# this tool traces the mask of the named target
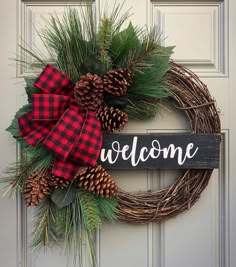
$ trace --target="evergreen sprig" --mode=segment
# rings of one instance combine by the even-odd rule
[[[40,249],[46,246],[50,244],[48,243],[56,242],[57,240],[57,234],[55,226],[55,218],[54,213],[55,209],[53,204],[48,196],[44,198],[44,199],[38,206],[33,217],[33,224],[34,228],[32,238],[32,246],[36,249]]]
[[[100,211],[97,204],[96,197],[92,194],[89,192],[84,190],[80,190],[79,195],[80,203],[81,207],[81,211],[82,213],[85,226],[88,232],[94,233],[94,231],[100,227],[102,223],[101,217],[100,215]]]
[[[116,221],[117,219],[117,209],[118,201],[116,197],[111,198],[107,199],[107,198],[96,197],[96,204],[100,212],[101,218],[108,219],[106,220],[112,221]]]
[[[96,266],[96,257],[95,248],[94,235],[87,227],[85,223],[81,206],[80,193],[78,189],[76,197],[73,203],[66,208],[66,217],[64,223],[65,224],[64,241],[65,251],[67,255],[73,255],[74,263],[78,261],[81,263],[86,256],[89,266]],[[84,247],[85,243],[87,247],[87,253],[84,253]]]
[[[151,111],[152,104],[145,100],[142,108],[140,105],[143,101],[137,101],[137,98],[147,98],[160,99],[168,97],[171,93],[170,88],[167,84],[165,75],[169,68],[169,63],[170,57],[173,51],[173,47],[162,47],[162,35],[159,30],[155,27],[150,30],[145,28],[135,27],[130,22],[127,28],[120,30],[130,15],[129,11],[122,15],[120,14],[123,4],[114,7],[110,15],[104,11],[97,20],[89,4],[85,10],[69,9],[64,13],[61,19],[54,13],[47,22],[44,31],[39,35],[49,52],[50,58],[48,62],[53,63],[70,77],[74,81],[80,80],[81,75],[89,72],[103,76],[109,69],[116,68],[127,68],[134,72],[134,76],[132,85],[127,91],[129,99],[132,104],[127,107],[128,114],[133,118],[137,115],[136,119],[149,118],[155,116],[159,108],[158,106]],[[37,53],[33,57],[35,66],[45,63],[45,58]],[[29,54],[31,57],[33,52],[29,50]],[[27,53],[28,48],[23,51]]]
[[[101,61],[104,65],[105,66],[105,70],[108,71],[111,67],[112,62],[111,59],[110,54],[110,50],[112,39],[112,22],[111,18],[107,17],[105,17],[101,19],[97,36],[97,42],[100,58]]]
[[[1,178],[1,182],[6,185],[6,190],[4,194],[5,195],[9,192],[10,196],[19,192],[22,192],[25,182],[32,172],[39,170],[43,171],[47,169],[51,166],[53,159],[53,155],[46,150],[47,149],[40,145],[36,147],[28,146],[24,148],[21,159],[19,161],[12,164],[7,168],[5,172],[5,176]]]

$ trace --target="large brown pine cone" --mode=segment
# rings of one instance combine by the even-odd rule
[[[51,194],[52,190],[49,185],[50,174],[46,171],[35,171],[28,177],[25,183],[23,190],[23,195],[25,202],[27,206],[36,206],[40,204],[43,200],[45,196]]]
[[[36,171],[31,174],[27,179],[25,183],[23,191],[23,195],[25,202],[27,206],[36,206],[41,203],[45,196],[51,194],[53,190],[58,188],[62,189],[66,188],[70,185],[70,181],[54,175],[51,172],[51,167],[49,170],[41,171]]]
[[[100,120],[102,128],[106,133],[111,134],[115,131],[121,131],[124,127],[128,121],[128,117],[126,113],[122,111],[117,108],[104,106],[101,106],[96,112],[97,119]]]
[[[92,167],[87,167],[81,168],[78,172],[76,176],[76,178],[78,181],[78,186],[93,193],[94,194],[103,198],[109,198],[113,197],[116,193],[117,191],[117,187],[116,183],[112,178],[101,165],[97,165]]]
[[[125,68],[126,69],[118,68],[120,69],[115,69],[111,70],[105,74],[103,79],[104,85],[104,90],[109,93],[118,96],[120,96],[125,94],[129,86],[130,86],[132,82],[133,74],[130,70]]]
[[[95,110],[96,108],[102,104],[103,100],[103,80],[97,75],[96,74],[92,75],[91,73],[87,73],[86,75],[81,76],[81,80],[76,83],[75,90],[75,101],[81,106],[87,109]]]

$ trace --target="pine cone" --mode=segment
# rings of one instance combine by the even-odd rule
[[[48,182],[50,187],[53,189],[63,189],[67,188],[70,184],[70,180],[65,179],[61,177],[53,175],[54,174],[50,173],[50,178]]]
[[[133,74],[130,70],[125,68],[125,69],[120,68],[116,70],[116,69],[111,70],[104,75],[104,80],[103,78],[104,86],[104,90],[111,94],[118,96],[124,95],[126,93],[127,89],[131,84],[132,82]]]
[[[23,191],[23,195],[25,202],[27,206],[36,206],[40,204],[46,195],[48,195],[53,191],[50,187],[48,181],[49,183],[50,176],[48,172],[46,170],[45,172],[35,171],[28,177],[25,183]]]
[[[124,128],[125,124],[128,122],[128,118],[127,114],[123,112],[117,108],[104,106],[101,106],[96,112],[97,119],[100,120],[102,128],[106,133],[111,134],[115,131],[117,130],[120,131]]]
[[[81,106],[87,109],[95,110],[93,109],[95,109],[102,104],[103,100],[103,82],[101,78],[97,75],[96,74],[92,75],[91,73],[87,73],[86,75],[81,76],[81,80],[76,83],[75,90],[75,101]]]
[[[76,178],[79,182],[78,186],[87,190],[92,193],[103,198],[108,198],[112,197],[116,194],[117,190],[117,186],[115,181],[112,178],[101,165],[96,165],[98,166],[91,167],[87,167],[80,170],[77,174]]]

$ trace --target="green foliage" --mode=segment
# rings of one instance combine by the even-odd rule
[[[159,99],[168,97],[170,88],[165,83],[166,78],[165,75],[169,67],[169,60],[173,51],[173,47],[161,47],[162,40],[160,32],[154,28],[149,31],[145,28],[134,27],[130,22],[127,28],[121,31],[121,28],[129,17],[129,11],[122,15],[120,13],[123,5],[115,5],[110,15],[105,12],[96,20],[90,7],[85,10],[69,9],[64,13],[61,20],[56,14],[51,15],[50,19],[47,23],[45,29],[40,36],[43,42],[49,51],[52,63],[62,70],[71,78],[75,81],[79,80],[81,75],[89,72],[98,74],[102,77],[108,69],[121,67],[133,70],[135,74],[132,86],[128,89],[128,94],[131,102],[134,102],[134,98],[139,97],[157,98]],[[134,105],[128,107],[128,109],[133,115],[140,114],[140,101]],[[147,108],[147,113],[150,108],[150,104],[145,104],[143,108]],[[45,61],[42,59],[38,58],[39,63]],[[138,119],[143,117],[139,115]]]
[[[80,193],[78,189],[74,202],[70,205],[66,207],[66,214],[64,224],[65,225],[64,230],[64,238],[65,253],[68,255],[73,255],[74,263],[75,265],[78,260],[81,263],[86,256],[90,267],[90,265],[95,267],[96,265],[95,247],[94,236],[85,225],[80,200]],[[85,243],[87,246],[87,253],[85,254],[83,250]],[[61,229],[63,228],[61,225]]]
[[[18,118],[25,113],[31,110],[32,110],[32,108],[31,104],[26,104],[17,111],[10,125],[6,130],[8,132],[12,135],[12,137],[16,139],[18,141],[24,146],[27,146],[27,144],[25,140],[20,136],[19,131],[18,122]]]
[[[33,171],[40,170],[48,169],[51,165],[54,158],[52,154],[42,145],[39,145],[35,147],[31,146],[28,146],[28,147],[24,149],[25,161],[25,162],[30,161],[34,161],[34,164],[32,165]],[[35,160],[36,159],[38,160]]]
[[[48,48],[55,59],[55,64],[68,75],[71,79],[75,81],[79,80],[81,73],[81,66],[84,61],[86,57],[91,56],[96,54],[95,45],[96,38],[95,37],[93,15],[89,9],[85,11],[81,9],[80,12],[76,9],[70,9],[63,14],[62,20],[55,14],[51,15],[50,19],[47,23],[47,25],[41,36],[45,43]]]
[[[55,208],[55,215],[54,213],[55,219],[55,230],[57,234],[57,240],[63,240],[65,232],[66,226],[65,222],[66,222],[67,211],[67,207],[66,207],[59,209],[60,208]]]
[[[17,64],[21,66],[22,67],[26,68],[26,70],[35,71],[39,71],[46,67],[48,61],[49,62],[53,62],[47,58],[38,50],[34,49],[34,50],[26,44],[25,45],[25,46],[20,45],[19,47],[20,49],[20,53],[15,60]]]
[[[116,212],[117,200],[116,198],[108,199],[103,199],[95,196],[91,193],[82,189],[77,189],[76,197],[72,203],[66,207],[60,209],[56,209],[53,214],[54,216],[55,226],[52,228],[55,229],[56,235],[56,240],[64,240],[64,244],[66,253],[67,254],[72,252],[74,256],[74,262],[78,261],[81,262],[86,255],[83,250],[84,244],[86,243],[88,247],[88,259],[91,263],[92,266],[96,266],[95,247],[95,242],[94,237],[95,231],[100,226],[102,222],[102,218],[106,218],[113,221],[117,219]]]
[[[146,29],[141,31],[139,39],[140,39],[140,44],[133,53],[132,51],[130,56],[129,59],[128,67],[133,69],[137,71],[141,71],[147,67],[151,67],[153,63],[148,61],[152,56],[159,55],[165,55],[162,50],[161,41],[162,43],[161,33],[154,27],[149,31]]]
[[[150,56],[145,57],[145,63],[148,65],[143,67],[139,66],[138,71],[137,69],[134,77],[132,86],[130,87],[128,91],[130,95],[147,97],[156,98],[160,99],[168,97],[170,94],[170,87],[166,85],[165,80],[166,82],[165,75],[169,68],[169,60],[172,53],[173,47],[160,47],[160,53]]]
[[[101,224],[103,219],[107,219],[111,221],[113,221],[117,220],[117,205],[118,203],[117,198],[113,197],[114,198],[108,198],[108,199],[95,196],[95,195],[90,192],[81,189],[79,195],[82,214],[83,214],[84,222],[86,228],[89,232],[93,232],[98,228],[99,228]]]
[[[117,216],[117,208],[118,202],[117,198],[113,197],[114,198],[106,198],[96,197],[96,201],[98,208],[100,212],[101,217],[102,217],[110,221],[115,221],[118,219]]]
[[[100,20],[100,22],[99,27],[97,35],[97,43],[98,47],[99,55],[101,61],[104,65],[107,72],[110,68],[111,70],[111,60],[109,52],[110,50],[112,39],[112,19],[108,17],[105,17]]]
[[[129,119],[134,120],[146,120],[155,117],[159,110],[159,107],[157,102],[148,102],[148,99],[144,100],[138,99],[132,99],[132,102],[130,101],[129,105],[126,107],[124,111],[128,114]]]
[[[114,67],[126,67],[130,61],[130,57],[133,58],[132,55],[136,53],[136,51],[140,46],[140,42],[139,38],[142,31],[138,28],[134,28],[131,22],[129,25],[124,31],[118,32],[114,37],[113,36],[111,49],[112,53],[112,58]]]
[[[37,208],[33,217],[33,222],[34,228],[32,238],[32,244],[35,249],[39,249],[46,246],[51,242],[57,241],[57,235],[56,231],[55,224],[54,210],[53,205],[49,197],[46,197]]]
[[[130,103],[125,110],[128,114],[130,119],[145,119],[153,117],[157,114],[159,107],[158,105],[154,105],[156,99],[160,99],[168,97],[170,94],[170,88],[167,84],[165,75],[169,68],[169,61],[174,47],[161,47],[161,35],[155,28],[149,31],[133,27],[131,22],[126,29],[116,34],[112,40],[113,64],[116,67],[127,67],[133,70],[135,74],[132,85],[128,90],[128,95]]]
[[[79,194],[80,195],[78,188],[73,202],[67,206],[63,208],[58,209],[56,205],[52,202],[49,196],[44,199],[42,203],[38,206],[34,214],[33,225],[34,223],[33,238],[33,248],[39,249],[43,247],[50,246],[58,245],[62,242],[64,243],[64,247],[65,253],[68,257],[68,260],[73,261],[74,265],[77,265],[82,266],[82,262],[86,261],[91,264],[89,266],[96,267],[95,247],[94,236],[92,232],[85,226],[81,206]],[[84,253],[84,247],[85,243],[87,246],[87,253]]]
[[[28,99],[28,102],[31,103],[32,103],[32,94],[40,94],[43,92],[37,88],[33,85],[33,83],[35,80],[35,78],[27,77],[24,78],[26,84],[25,89]]]
[[[26,77],[24,78],[26,83],[25,90],[28,97],[28,100],[29,104],[27,104],[20,108],[16,113],[10,125],[6,130],[7,131],[12,135],[12,137],[16,139],[23,147],[27,147],[29,146],[27,142],[20,136],[19,131],[18,122],[18,118],[25,113],[26,113],[32,110],[32,94],[38,93],[37,94],[41,93],[41,91],[37,89],[37,88],[33,86],[33,81],[34,83],[35,78],[28,78]]]
[[[51,199],[55,204],[58,208],[59,209],[60,209],[67,206],[73,202],[76,196],[76,191],[78,190],[74,188],[71,188],[67,189],[55,189],[51,195]]]
[[[38,33],[41,40],[48,52],[49,56],[48,58],[41,54],[40,50],[34,50],[26,44],[25,46],[21,46],[21,53],[16,61],[19,64],[26,67],[31,70],[37,70],[44,68],[48,62],[49,63],[53,64],[66,73],[73,81],[77,81],[84,72],[83,69],[86,64],[85,61],[89,58],[94,58],[101,59],[104,66],[102,68],[108,67],[109,63],[109,48],[112,36],[118,32],[123,24],[128,18],[130,16],[128,11],[122,15],[120,15],[123,4],[119,4],[115,5],[109,17],[103,13],[98,20],[96,16],[93,13],[92,6],[88,0],[88,4],[79,9],[67,9],[64,13],[62,19],[55,14],[52,14],[49,20],[46,20],[46,27],[42,32]],[[99,29],[97,33],[95,30]],[[103,70],[101,75],[104,74]]]
[[[84,190],[80,190],[79,196],[81,208],[81,211],[82,213],[85,226],[88,232],[94,232],[101,224],[102,223],[100,215],[100,211],[97,204],[96,198],[93,194],[89,192]]]
[[[5,184],[6,191],[5,191],[4,195],[7,195],[9,192],[9,196],[11,196],[18,193],[19,192],[21,193],[25,182],[29,175],[30,175],[34,161],[30,161],[26,163],[22,160],[21,161],[13,163],[9,165],[5,172],[3,177],[1,177],[1,183]]]
[[[10,193],[10,196],[19,192],[21,192],[25,182],[31,173],[37,170],[41,170],[48,169],[52,163],[54,157],[42,146],[33,147],[29,146],[23,149],[23,150],[21,159],[17,162],[14,163],[7,168],[5,172],[5,176],[1,180],[2,183],[6,184],[6,190],[5,194]]]
[[[92,74],[96,74],[102,77],[105,73],[105,68],[103,64],[100,60],[93,56],[89,56],[85,58],[84,61],[81,66],[81,73],[84,74],[90,73]]]

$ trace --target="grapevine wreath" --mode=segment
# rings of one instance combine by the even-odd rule
[[[33,245],[37,248],[47,245],[52,246],[63,240],[67,252],[73,248],[75,254],[81,261],[83,243],[85,239],[90,249],[87,256],[91,259],[91,264],[95,266],[94,232],[102,223],[104,219],[113,221],[118,219],[140,224],[161,221],[175,216],[188,209],[196,202],[207,185],[212,173],[212,169],[196,170],[186,170],[171,186],[156,192],[129,193],[119,188],[107,170],[97,163],[103,140],[104,134],[112,134],[123,129],[129,120],[146,120],[155,116],[159,109],[161,99],[166,99],[177,109],[185,113],[189,121],[192,133],[220,133],[220,122],[215,103],[206,87],[194,73],[170,60],[173,47],[161,47],[161,36],[154,28],[149,31],[135,27],[130,23],[125,29],[124,25],[130,13],[120,16],[121,5],[113,8],[111,16],[103,15],[98,22],[90,11],[80,13],[75,9],[67,10],[61,20],[53,14],[40,36],[48,51],[48,56],[43,56],[37,52],[21,47],[22,54],[20,60],[21,66],[42,73],[36,77],[25,77],[28,103],[19,110],[7,130],[21,144],[23,155],[18,162],[9,167],[7,176],[4,181],[8,184],[8,192],[22,192],[23,198],[27,206],[35,206],[34,219]]]

